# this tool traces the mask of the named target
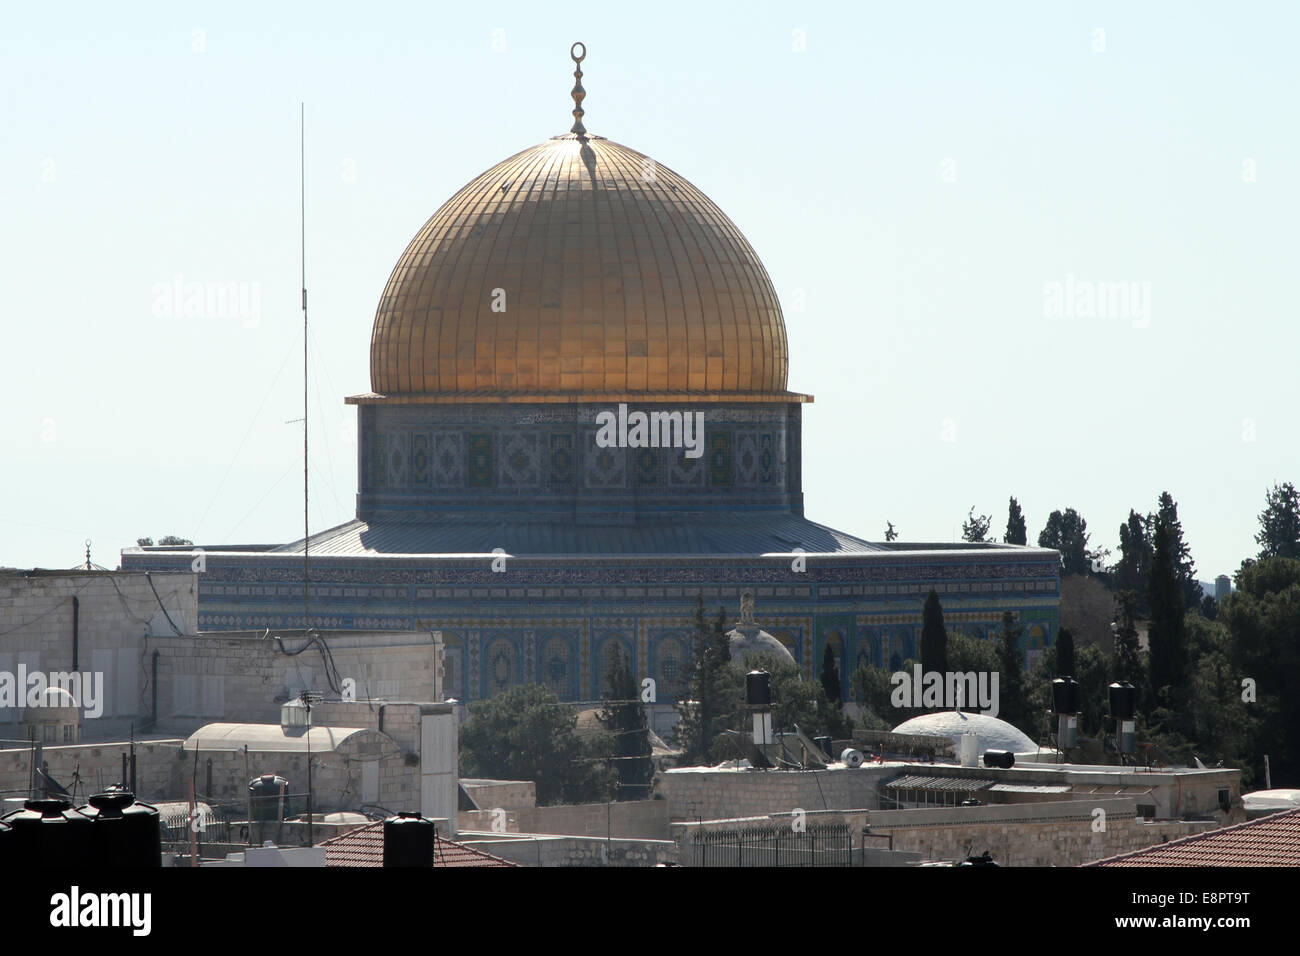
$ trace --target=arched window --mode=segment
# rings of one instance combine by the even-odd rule
[[[517,681],[517,668],[518,656],[513,642],[505,638],[499,638],[489,642],[484,653],[483,681],[484,685],[483,694],[485,698],[495,696],[511,688]]]

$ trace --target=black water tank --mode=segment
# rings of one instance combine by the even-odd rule
[[[90,796],[88,805],[80,810],[93,821],[92,840],[93,865],[114,868],[161,868],[161,848],[160,821],[157,809],[149,805],[135,802],[133,793],[125,790],[115,789]]]
[[[983,760],[986,767],[996,767],[1006,769],[1013,767],[1015,760],[1015,756],[1013,752],[1002,750],[987,750],[983,756]]]
[[[11,812],[2,819],[10,828],[11,858],[15,867],[32,868],[82,868],[91,866],[91,820],[73,808],[68,801],[60,799],[25,800],[24,810]]]
[[[383,821],[384,844],[383,867],[414,867],[429,868],[433,864],[436,824],[417,813],[400,813]]]
[[[284,810],[286,817],[289,813],[287,797],[288,785],[287,779],[275,774],[264,774],[249,783],[250,802],[250,820],[264,822],[281,820],[280,800],[282,791],[287,795]]]
[[[1080,700],[1079,685],[1077,681],[1070,677],[1058,678],[1052,681],[1052,688],[1054,711],[1055,715],[1072,715],[1080,713]]]
[[[758,670],[746,673],[746,703],[752,707],[771,707],[771,678],[769,672]]]
[[[1130,683],[1126,681],[1111,683],[1108,688],[1109,694],[1109,707],[1111,716],[1119,720],[1133,720],[1136,710],[1136,688]]]

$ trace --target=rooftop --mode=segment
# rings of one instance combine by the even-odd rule
[[[1300,867],[1300,807],[1237,825],[1207,832],[1167,843],[1089,863],[1084,866],[1130,867]]]
[[[378,734],[366,728],[314,726],[310,728],[285,728],[279,724],[212,723],[199,728],[184,741],[183,749],[187,751],[220,752],[240,751],[247,745],[251,752],[307,752],[318,753],[336,750],[348,738],[357,734]]]
[[[383,820],[324,841],[318,845],[326,850],[326,867],[381,867],[383,863]],[[434,846],[433,867],[514,867],[518,865],[478,850],[437,836]]]

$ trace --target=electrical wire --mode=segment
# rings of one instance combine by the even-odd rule
[[[227,534],[222,541],[223,544],[227,542],[244,522],[253,514],[278,486],[290,472],[294,470],[296,463],[291,463],[280,476],[263,494],[254,505]]]
[[[297,336],[296,334],[284,358],[260,404],[249,422],[248,426],[213,495],[195,527],[196,531],[201,528],[208,514],[215,503],[238,457],[257,422],[258,418],[274,390],[277,383],[289,359],[296,350]]]
[[[316,646],[321,655],[324,666],[327,683],[333,692],[341,695],[341,678],[339,672],[327,643],[318,633],[312,633],[300,648],[291,651],[285,647],[283,639],[278,636],[269,635],[269,628],[266,632],[276,643],[281,652],[290,657],[296,657],[310,647]]]
[[[171,627],[176,636],[181,637],[185,636],[182,631],[178,628],[165,607],[152,580],[151,573],[146,571],[145,576],[152,590],[159,607],[163,612],[168,623]]]

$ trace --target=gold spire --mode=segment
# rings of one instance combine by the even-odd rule
[[[579,42],[574,43],[571,47],[570,55],[575,64],[575,84],[571,94],[575,104],[572,114],[576,119],[570,131],[575,134],[581,139],[586,137],[587,131],[582,122],[582,118],[585,113],[582,103],[586,93],[581,83],[582,74],[581,63],[585,58],[586,52],[585,44]],[[581,54],[576,52],[581,47]]]

